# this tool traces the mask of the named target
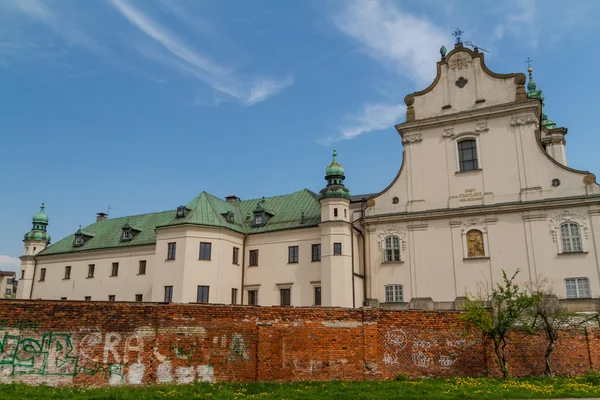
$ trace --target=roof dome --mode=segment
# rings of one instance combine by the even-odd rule
[[[33,223],[37,223],[48,224],[49,220],[48,216],[44,213],[45,206],[43,202],[42,204],[40,210],[37,214],[33,216],[33,220],[32,218]]]
[[[335,149],[333,152],[333,160],[331,164],[326,170],[326,176],[335,175],[339,175],[343,176],[344,174],[344,168],[340,165],[337,162],[337,158],[336,160],[337,153]]]
[[[47,232],[40,230],[33,230],[24,235],[24,240],[26,241],[31,240],[44,241],[48,242],[52,241],[50,236]]]

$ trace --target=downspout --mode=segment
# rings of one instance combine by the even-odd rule
[[[354,257],[354,235],[352,231],[351,232],[351,261],[352,275],[351,273],[352,284],[353,308],[356,308],[355,299],[355,286]]]
[[[366,305],[366,299],[367,301],[366,293],[366,289],[367,285],[366,282],[367,276],[366,259],[365,248],[366,250],[364,233],[359,229],[353,225],[351,226],[362,236],[363,240],[363,267],[364,269],[362,277],[363,279],[363,306]]]
[[[37,267],[37,260],[35,256],[33,256],[34,260],[34,270],[32,279],[32,283],[31,286],[29,299],[32,299],[33,289],[34,284],[35,280],[36,273]]]
[[[246,235],[245,233],[242,245],[242,261],[241,265],[242,269],[241,280],[241,290],[240,305],[243,305],[244,289],[244,285],[245,279],[244,281],[245,275],[245,245],[247,237],[247,233]]]

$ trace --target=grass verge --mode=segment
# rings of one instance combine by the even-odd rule
[[[575,378],[559,377],[551,379],[547,378],[502,379],[460,377],[445,379],[399,379],[395,381],[371,382],[315,382],[293,383],[257,383],[219,384],[200,383],[191,385],[130,387],[132,386],[101,388],[30,386],[20,384],[8,385],[0,385],[0,399],[52,400],[57,399],[84,400],[113,400],[188,399],[312,399],[316,398],[433,400],[438,399],[541,399],[574,397],[575,398],[600,397],[600,382],[596,374]]]

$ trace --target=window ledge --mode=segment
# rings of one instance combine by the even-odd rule
[[[146,273],[139,273],[135,275],[139,276],[142,275],[146,275]]]
[[[311,262],[321,262],[321,260],[311,260]]]
[[[288,262],[288,266],[290,264],[299,264],[299,262]]]
[[[258,267],[258,265],[248,265],[248,268],[254,268]]]
[[[488,256],[478,256],[476,257],[464,257],[463,260],[486,260],[491,258]]]
[[[405,262],[402,260],[398,260],[400,261],[384,261],[381,263],[382,265],[395,264],[402,264]]]
[[[86,277],[86,279],[92,279],[95,277],[91,276],[87,276],[89,277]]]
[[[202,261],[211,261],[211,259],[208,259],[200,258],[197,260]]]
[[[62,280],[64,281],[65,280],[70,280],[70,278],[63,278]]]
[[[558,253],[559,256],[564,255],[568,256],[569,255],[584,255],[589,253],[586,251],[569,251],[571,252],[566,252]]]
[[[110,278],[114,277],[118,277],[118,275],[109,275]]]
[[[471,173],[480,172],[483,170],[481,169],[474,169],[472,170],[460,171],[456,171],[455,174],[466,174]]]
[[[165,262],[170,261],[175,261],[175,258],[169,259],[170,258],[166,259],[165,258]]]

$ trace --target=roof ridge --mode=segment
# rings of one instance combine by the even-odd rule
[[[176,209],[171,209],[173,210],[168,210],[153,212],[144,213],[140,214],[130,215],[120,217],[108,218],[104,221],[116,221],[122,219],[130,218],[135,217],[145,216],[153,214],[157,214],[171,212],[176,212]],[[102,222],[100,221],[96,221],[91,224],[87,225],[89,226],[93,225],[98,222]]]
[[[303,189],[290,193],[279,195],[268,197],[255,198],[255,199],[242,200],[239,202],[245,203],[255,201],[259,201],[263,199],[271,199],[284,197],[289,196],[296,194],[298,194],[309,190],[307,189]]]

